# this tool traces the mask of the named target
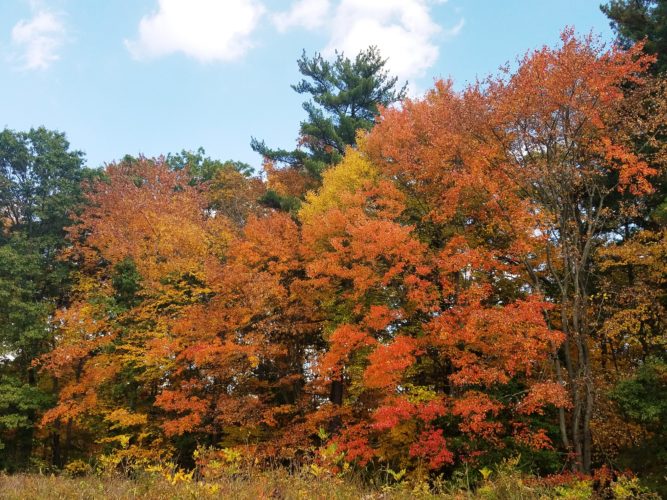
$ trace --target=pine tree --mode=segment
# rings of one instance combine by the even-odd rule
[[[353,60],[338,52],[334,61],[327,61],[319,53],[310,58],[304,52],[298,62],[299,71],[304,77],[300,82],[292,87],[297,93],[310,95],[311,99],[302,104],[308,118],[301,123],[299,145],[295,150],[271,149],[261,140],[252,137],[251,147],[274,165],[283,165],[296,170],[308,180],[302,184],[308,189],[319,185],[322,172],[332,165],[339,163],[344,155],[346,146],[355,146],[357,130],[371,130],[380,109],[403,99],[406,95],[406,84],[398,88],[398,77],[390,75],[386,68],[387,60],[382,58],[377,48],[372,46],[358,54]],[[273,196],[275,204],[281,206],[292,206],[289,201]],[[304,194],[297,191],[296,199]]]

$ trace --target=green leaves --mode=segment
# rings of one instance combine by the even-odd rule
[[[406,86],[397,88],[398,79],[389,75],[385,68],[386,63],[376,47],[370,47],[351,60],[342,53],[337,53],[334,61],[325,60],[319,53],[310,58],[304,52],[297,62],[300,72],[305,78],[292,87],[297,93],[310,95],[311,99],[302,104],[308,118],[300,124],[300,145],[295,151],[268,148],[263,141],[252,138],[251,147],[270,161],[284,164],[318,180],[325,169],[342,161],[346,146],[356,146],[357,131],[371,129],[381,108],[403,99],[406,94]],[[282,202],[271,206],[283,206]]]
[[[629,419],[647,425],[652,429],[664,434],[667,429],[667,364],[662,360],[653,358],[649,360],[638,369],[634,377],[620,382],[616,385],[611,394],[612,399],[615,400]]]
[[[655,67],[655,72],[663,72],[667,66],[667,60],[663,59],[667,51],[667,4],[660,0],[610,0],[607,4],[600,6],[601,10],[610,20],[611,27],[617,34],[622,45],[627,48],[639,41],[645,40],[645,48],[648,53],[658,55],[658,61]]]
[[[112,284],[115,291],[116,300],[121,306],[130,307],[134,305],[137,301],[137,295],[141,288],[141,276],[133,260],[128,257],[114,266],[114,272],[112,276]]]
[[[56,307],[67,301],[69,264],[56,257],[65,244],[65,227],[71,224],[71,217],[82,197],[81,182],[93,173],[83,168],[83,153],[71,150],[64,134],[40,128],[24,132],[16,132],[5,129],[0,134],[0,358],[0,435],[7,444],[7,458],[0,454],[0,464],[11,461],[15,463],[26,462],[32,447],[32,428],[41,411],[52,402],[50,397],[39,388],[40,380],[32,362],[51,347],[53,328],[48,322]],[[25,432],[14,432],[22,428]]]

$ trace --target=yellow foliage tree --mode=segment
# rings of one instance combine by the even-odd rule
[[[343,195],[353,193],[368,183],[374,182],[378,176],[378,171],[370,162],[363,153],[348,146],[346,154],[341,163],[323,173],[323,185],[317,192],[313,191],[306,195],[306,201],[298,214],[303,223],[310,223],[317,214],[322,214],[332,208],[344,208]]]

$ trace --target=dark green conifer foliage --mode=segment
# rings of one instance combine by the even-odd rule
[[[341,160],[345,147],[356,143],[356,133],[358,129],[370,130],[380,109],[403,99],[406,94],[406,85],[398,87],[398,78],[390,75],[386,68],[387,60],[382,58],[377,47],[370,47],[350,59],[342,53],[337,53],[334,61],[326,61],[320,53],[309,59],[304,51],[298,62],[299,71],[304,77],[300,82],[292,87],[297,93],[309,95],[310,99],[302,104],[308,116],[300,125],[299,144],[296,150],[270,149],[263,141],[252,138],[251,147],[266,158],[277,163],[304,170],[309,175],[317,179],[328,166],[336,164]]]
[[[658,60],[652,71],[662,74],[667,68],[667,1],[663,0],[611,0],[606,4],[601,6],[601,10],[609,17],[611,27],[615,31],[622,46],[627,48],[636,42],[642,40],[646,40],[645,51],[658,56]]]

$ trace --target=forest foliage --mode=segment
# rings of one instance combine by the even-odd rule
[[[352,61],[341,55],[332,63],[303,55],[298,65],[305,78],[294,90],[311,95],[297,150],[271,150],[255,139],[252,146],[265,156],[263,175],[254,175],[248,164],[211,160],[203,150],[154,159],[129,157],[98,170],[88,170],[62,134],[39,129],[24,133],[5,130],[0,137],[0,466],[12,472],[34,466],[76,469],[93,466],[132,474],[165,464],[211,477],[223,466],[310,467],[318,473],[371,475],[378,470],[421,481],[471,470],[484,481],[489,470],[507,461],[539,475],[595,473],[609,483],[618,471],[631,468],[656,488],[664,488],[667,369],[665,351],[667,228],[665,181],[666,164],[667,82],[654,69],[656,46],[640,42],[610,47],[566,28],[557,46],[535,49],[499,73],[457,91],[451,81],[440,81],[421,98],[407,98],[373,47]]]

